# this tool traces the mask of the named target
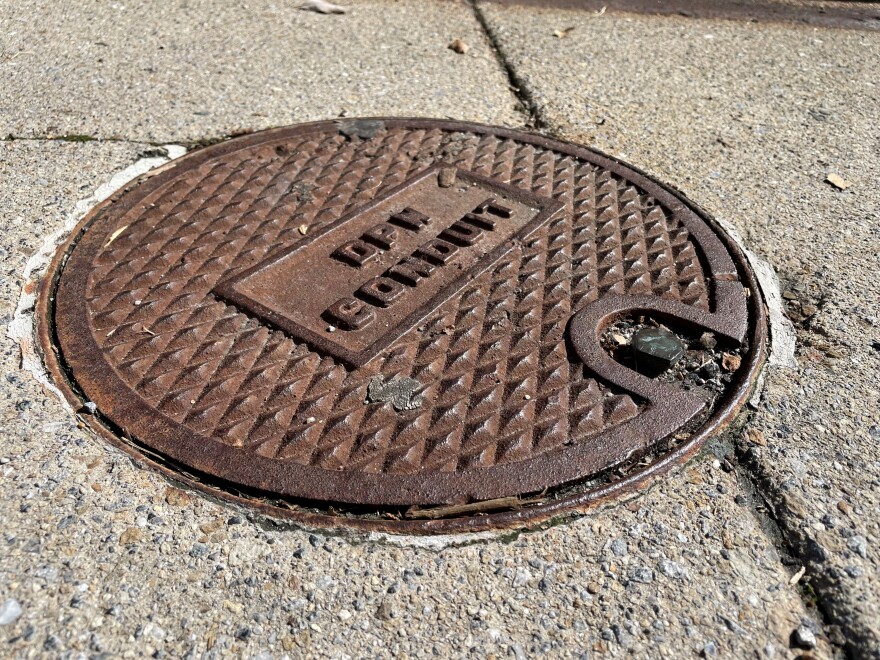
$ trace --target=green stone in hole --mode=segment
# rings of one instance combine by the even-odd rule
[[[675,335],[668,331],[652,327],[639,329],[633,336],[631,344],[633,356],[638,370],[648,373],[660,373],[675,365],[685,353],[685,346]]]

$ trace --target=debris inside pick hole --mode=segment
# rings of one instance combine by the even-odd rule
[[[372,377],[368,385],[366,403],[390,403],[397,412],[418,408],[423,402],[422,397],[416,395],[422,386],[419,381],[406,377],[395,377],[386,383],[383,374]]]
[[[632,338],[632,347],[637,367],[641,370],[653,373],[659,373],[675,365],[685,353],[685,348],[681,341],[672,333],[660,328],[642,328],[635,333]]]
[[[611,334],[612,341],[618,346],[625,346],[629,344],[629,339],[623,335],[619,333],[615,333]]]
[[[742,358],[738,355],[731,353],[724,353],[722,357],[721,366],[725,371],[732,372],[738,370],[741,365]]]
[[[341,6],[322,0],[307,0],[296,7],[301,10],[311,11],[323,14],[342,14],[346,13],[347,9]]]
[[[461,38],[456,38],[450,43],[448,47],[455,52],[459,54],[466,54],[470,48]]]
[[[640,316],[619,318],[604,330],[600,339],[601,345],[613,360],[661,383],[671,385],[686,391],[700,388],[713,397],[723,392],[734,383],[734,376],[742,364],[742,348],[733,346],[726,340],[711,332],[701,332],[679,327],[670,329],[657,320]]]
[[[839,175],[835,173],[830,173],[826,176],[825,181],[840,190],[845,190],[851,186],[852,184],[848,181],[844,179]]]
[[[708,350],[714,349],[717,345],[717,340],[714,334],[710,332],[705,332],[700,336],[699,340],[701,347]]]

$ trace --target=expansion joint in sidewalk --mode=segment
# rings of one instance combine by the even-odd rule
[[[496,33],[490,25],[478,4],[478,0],[467,0],[472,9],[473,13],[497,59],[499,64],[507,76],[511,91],[516,95],[519,105],[519,109],[527,118],[526,125],[538,129],[546,129],[546,121],[531,89],[515,70],[501,45]]]
[[[820,544],[798,524],[796,518],[786,507],[786,493],[769,473],[763,461],[746,441],[736,439],[737,430],[732,429],[716,443],[715,454],[720,452],[742,478],[738,480],[750,512],[773,545],[783,564],[805,568],[805,574],[795,587],[806,607],[816,613],[824,635],[847,658],[876,657],[871,654],[877,641],[848,609],[845,601],[840,599],[840,578],[835,568],[826,565],[827,554]],[[750,420],[751,413],[742,419],[738,429],[745,429]]]
[[[159,146],[161,143],[144,140],[140,140],[117,137],[97,137],[85,134],[42,135],[36,135],[20,136],[8,134],[0,138],[2,142],[26,141],[39,142],[59,142],[82,143],[98,142],[101,143],[125,143],[130,144]]]

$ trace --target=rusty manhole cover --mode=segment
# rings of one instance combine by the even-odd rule
[[[692,455],[740,407],[762,358],[765,330],[756,284],[735,245],[685,199],[629,167],[582,147],[503,128],[430,120],[386,119],[313,123],[250,135],[198,151],[129,186],[88,215],[56,259],[41,296],[41,337],[48,363],[90,424],[119,445],[192,483],[306,521],[414,531],[449,531],[515,524],[618,495]]]

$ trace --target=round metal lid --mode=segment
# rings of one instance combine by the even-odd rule
[[[610,469],[682,458],[742,400],[759,364],[765,334],[754,283],[737,250],[710,221],[676,193],[617,161],[572,144],[498,127],[419,119],[369,119],[312,123],[245,136],[203,149],[139,179],[88,215],[56,261],[43,293],[46,357],[72,396],[94,404],[90,422],[207,480],[290,500],[377,508],[446,505],[545,493],[608,474]],[[646,373],[626,360],[631,332],[660,325],[677,334],[684,360],[660,375]]]

